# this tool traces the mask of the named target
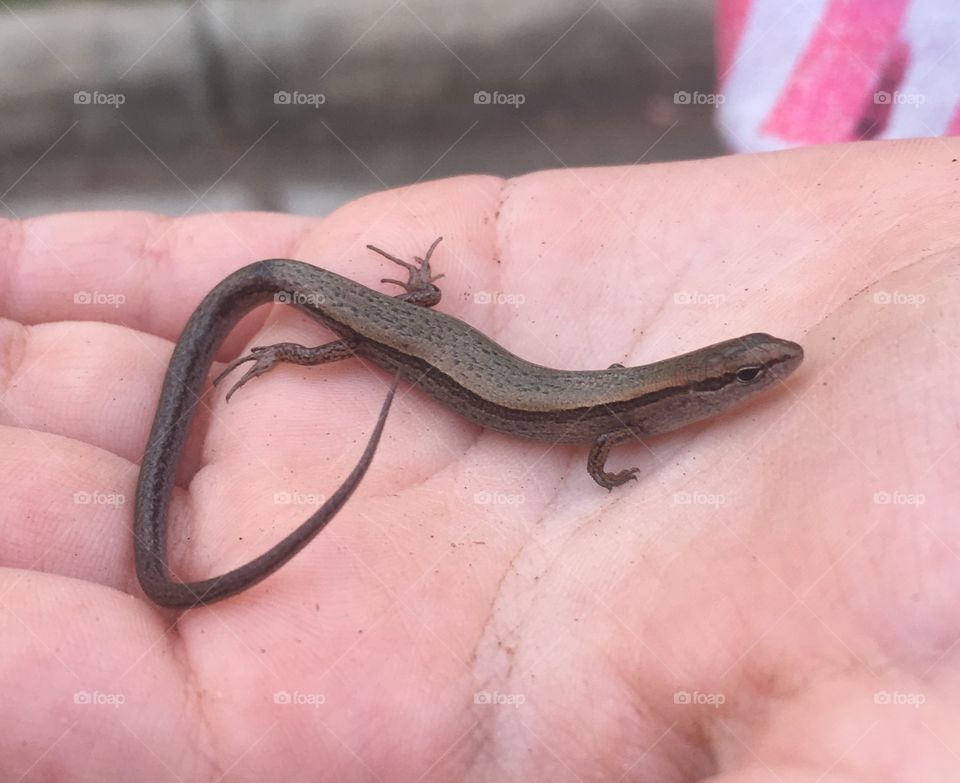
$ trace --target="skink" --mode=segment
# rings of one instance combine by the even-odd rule
[[[241,268],[216,285],[192,314],[173,352],[141,466],[135,504],[135,554],[137,574],[146,595],[159,605],[182,608],[213,602],[242,591],[269,575],[299,551],[327,524],[362,480],[376,449],[396,384],[389,392],[364,453],[351,474],[323,506],[291,534],[261,556],[219,577],[188,583],[173,581],[166,560],[166,520],[176,467],[218,345],[245,313],[271,299],[293,305],[336,333],[341,339],[313,348],[290,343],[255,348],[226,367],[214,384],[242,363],[254,363],[227,394],[227,400],[240,386],[282,361],[310,366],[360,355],[417,386],[442,403],[481,426],[522,437],[563,444],[592,443],[586,469],[598,484],[609,489],[636,477],[637,467],[609,474],[603,466],[612,446],[629,438],[659,434],[720,414],[789,376],[804,359],[800,345],[756,332],[648,365],[585,371],[561,371],[520,359],[462,321],[431,309],[442,297],[429,263],[440,238],[413,265],[369,245],[375,251],[408,270],[408,281],[384,280],[401,286],[405,291],[394,298],[307,263],[282,259],[260,261]]]

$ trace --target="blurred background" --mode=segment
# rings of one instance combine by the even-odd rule
[[[4,217],[22,218],[57,211],[143,208],[175,216],[209,211],[259,209],[319,215],[368,192],[464,173],[515,175],[540,169],[702,158],[724,152],[708,105],[682,98],[714,89],[713,3],[708,0],[562,0],[528,3],[505,0],[357,0],[348,3],[242,0],[91,2],[4,2],[0,4],[0,200]]]

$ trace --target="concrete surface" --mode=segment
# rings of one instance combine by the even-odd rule
[[[0,205],[8,216],[22,217],[54,211],[111,208],[151,209],[173,215],[216,209],[272,209],[320,215],[365,192],[466,172],[511,175],[544,168],[627,163],[708,156],[722,151],[706,107],[676,105],[675,91],[710,91],[712,84],[712,2],[673,3],[666,0],[527,3],[360,0],[349,4],[216,0],[193,3],[163,2],[10,4],[0,11]]]

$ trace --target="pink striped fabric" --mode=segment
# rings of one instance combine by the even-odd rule
[[[799,3],[776,0],[718,0],[716,17],[717,59],[720,96],[717,122],[729,145],[736,150],[763,150],[868,138],[951,135],[960,133],[960,0],[805,0]]]

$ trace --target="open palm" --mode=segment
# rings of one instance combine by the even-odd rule
[[[366,197],[323,220],[269,215],[212,215],[175,221],[141,214],[64,215],[4,226],[3,506],[0,569],[0,780],[480,780],[873,781],[892,768],[909,780],[950,780],[960,767],[956,662],[960,629],[956,463],[960,264],[955,141],[899,143],[868,144],[663,166],[548,172],[508,182],[476,176]],[[363,247],[370,242],[406,258],[422,253],[439,233],[445,237],[433,260],[445,296],[438,309],[461,317],[525,359],[569,370],[645,363],[748,332],[765,331],[803,343],[807,361],[783,387],[720,419],[614,450],[610,468],[640,466],[639,481],[607,493],[586,476],[586,449],[525,441],[483,431],[409,386],[401,386],[372,468],[356,494],[325,531],[278,573],[234,599],[181,614],[159,609],[143,597],[132,571],[132,502],[137,470],[172,342],[200,297],[230,271],[257,258],[290,257],[314,263],[376,288],[395,270]],[[249,383],[226,405],[222,387],[209,393],[193,432],[172,508],[170,557],[179,578],[203,578],[254,558],[298,524],[348,473],[362,450],[390,379],[379,369],[349,360],[316,368],[282,366]],[[323,342],[332,336],[288,307],[256,310],[232,335],[219,358],[229,360],[250,345]],[[897,179],[908,164],[923,180]]]

